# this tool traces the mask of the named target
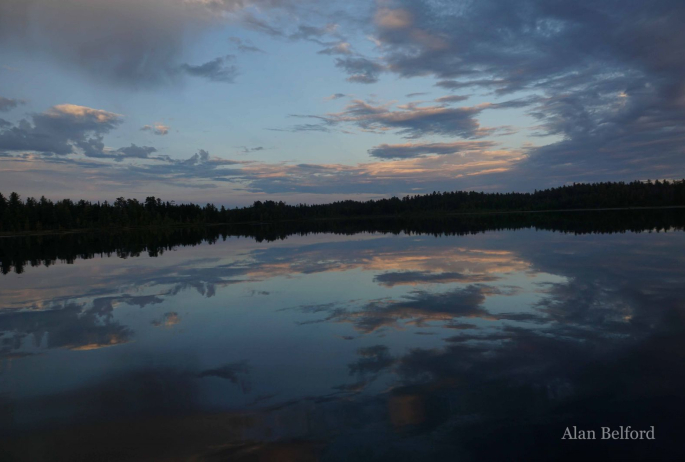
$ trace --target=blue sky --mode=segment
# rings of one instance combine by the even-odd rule
[[[321,2],[306,0],[20,0],[0,0],[0,190],[29,196],[68,197],[98,200],[155,195],[170,200],[242,205],[267,197],[288,202],[324,202],[346,198],[360,199],[460,189],[522,191],[584,181],[683,178],[684,174],[685,107],[684,4],[676,1],[624,1],[484,0],[480,1],[400,0]]]

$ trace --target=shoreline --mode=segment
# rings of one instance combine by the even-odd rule
[[[132,227],[81,228],[83,229],[29,231],[14,233],[0,233],[0,238],[7,238],[72,234],[100,232],[126,232],[140,230],[169,229],[180,228],[194,228],[214,226],[261,225],[298,222],[347,221],[366,219],[429,219],[451,217],[483,215],[532,214],[549,213],[572,212],[630,211],[660,210],[675,209],[685,209],[685,206],[650,206],[598,208],[569,209],[523,210],[466,212],[435,213],[427,212],[422,214],[402,215],[388,215],[318,218],[298,220],[257,221],[222,223],[201,223],[156,225]]]

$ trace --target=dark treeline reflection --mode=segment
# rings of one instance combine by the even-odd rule
[[[418,234],[440,236],[452,236],[482,233],[487,231],[514,230],[528,228],[574,234],[681,231],[685,228],[685,209],[663,209],[659,210],[537,213],[476,214],[426,219],[415,218],[296,221],[247,225],[196,226],[149,229],[109,232],[91,232],[8,237],[0,238],[0,266],[3,274],[24,272],[27,266],[53,265],[58,262],[71,264],[77,259],[88,259],[100,256],[137,257],[144,253],[154,258],[175,247],[194,246],[204,243],[212,244],[230,237],[254,238],[257,242],[283,240],[292,235],[304,236],[309,234],[326,233],[349,235],[367,232],[389,234]]]

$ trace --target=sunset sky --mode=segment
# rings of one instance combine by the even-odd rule
[[[681,0],[463,0],[330,0],[0,0],[0,193],[110,201],[118,196],[240,205],[267,198],[289,202],[327,202],[344,198],[362,199],[461,189],[491,191],[527,191],[576,182],[685,178],[685,3]]]

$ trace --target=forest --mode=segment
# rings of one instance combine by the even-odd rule
[[[231,208],[165,201],[151,195],[142,201],[120,197],[112,202],[75,201],[68,199],[53,201],[41,196],[40,200],[29,196],[24,201],[16,191],[6,196],[0,193],[0,233],[9,234],[28,232],[150,227],[213,224],[259,223],[286,221],[387,217],[437,217],[461,213],[503,212],[646,207],[685,206],[685,180],[665,181],[653,181],[585,183],[569,185],[526,193],[492,193],[468,191],[438,192],[426,194],[365,201],[349,200],[317,205],[298,204],[294,205],[269,200],[254,202],[251,206]]]
[[[177,227],[144,228],[131,230],[114,229],[105,231],[8,236],[0,239],[0,274],[23,273],[27,267],[49,266],[59,263],[73,263],[77,260],[108,256],[132,258],[144,255],[156,257],[176,248],[214,243],[231,238],[249,238],[258,242],[284,240],[289,237],[325,233],[348,235],[367,233],[445,236],[462,236],[495,231],[529,229],[576,234],[598,234],[656,232],[682,232],[685,228],[685,214],[679,209],[636,210],[573,212],[449,215],[428,220],[419,217],[369,218],[293,221],[215,226],[196,225]]]

